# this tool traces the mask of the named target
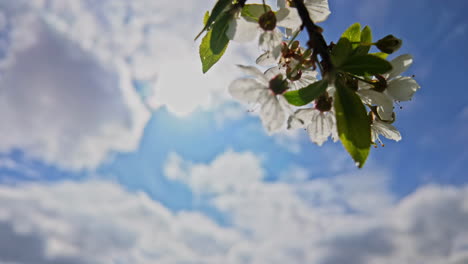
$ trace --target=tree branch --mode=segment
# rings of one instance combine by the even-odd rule
[[[309,13],[307,9],[304,4],[303,0],[294,0],[295,6],[302,21],[302,28],[305,27],[307,31],[309,36],[309,40],[307,43],[308,47],[312,49],[314,53],[320,55],[322,62],[323,69],[322,76],[325,77],[329,72],[333,70],[333,63],[332,65],[329,49],[321,32],[320,27],[316,26],[310,17]]]

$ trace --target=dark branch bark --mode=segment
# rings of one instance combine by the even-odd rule
[[[322,61],[322,65],[323,69],[322,76],[325,77],[329,72],[333,70],[333,66],[331,60],[329,49],[325,41],[321,31],[320,27],[316,26],[310,17],[309,13],[307,9],[304,4],[303,0],[294,0],[295,6],[302,21],[302,27],[305,27],[307,31],[309,36],[308,47],[312,49],[314,53],[320,55]]]

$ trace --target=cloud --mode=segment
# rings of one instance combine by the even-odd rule
[[[0,263],[48,263],[156,263],[220,263],[235,241],[239,241],[239,235],[235,232],[219,227],[206,217],[197,213],[184,212],[174,213],[140,193],[129,193],[117,185],[105,182],[91,181],[82,183],[67,182],[54,185],[27,185],[19,187],[0,187]]]
[[[245,63],[258,52],[254,42],[244,47],[232,42],[221,62],[205,75],[201,73],[201,64],[198,57],[198,42],[193,42],[193,37],[201,27],[202,15],[212,6],[212,1],[195,1],[185,0],[176,2],[143,0],[129,1],[114,1],[104,0],[93,3],[83,0],[69,0],[33,1],[1,1],[0,24],[0,54],[1,118],[9,125],[0,130],[3,139],[0,150],[6,152],[16,149],[24,150],[28,156],[46,161],[68,169],[94,168],[100,164],[113,152],[132,151],[137,147],[150,113],[146,107],[155,109],[164,105],[171,112],[180,116],[187,115],[198,109],[211,110],[218,108],[230,99],[226,91],[230,81],[240,75],[233,64]],[[220,112],[217,118],[221,124],[224,115],[228,118],[239,118],[240,113],[232,111]],[[143,89],[145,94],[140,96],[137,91]]]
[[[291,181],[295,184],[287,184],[283,182],[262,182],[265,172],[259,169],[264,161],[250,153],[236,153],[229,151],[214,160],[211,164],[193,164],[174,154],[169,160],[166,173],[169,177],[186,183],[194,192],[196,196],[209,195],[206,201],[228,217],[228,223],[255,241],[254,252],[248,259],[253,263],[312,263],[337,264],[345,262],[354,264],[393,263],[459,263],[466,260],[468,233],[464,223],[468,220],[468,187],[461,188],[437,186],[425,186],[399,202],[389,190],[388,174],[381,170],[371,172],[346,174],[328,178],[305,181],[303,176],[306,172],[300,169],[292,170],[293,178],[299,173],[301,181]],[[232,186],[231,180],[237,178],[243,183],[229,189],[217,188],[217,193],[212,186]],[[282,172],[281,178],[288,177]],[[221,164],[227,168],[222,171]]]
[[[6,49],[1,49],[5,56],[0,60],[0,82],[1,92],[0,117],[5,124],[0,129],[1,141],[0,150],[6,152],[16,149],[21,149],[29,156],[70,169],[93,168],[105,160],[109,153],[115,151],[131,151],[137,147],[145,125],[149,117],[149,112],[138,98],[132,85],[129,72],[118,62],[112,65],[106,63],[49,25],[36,13],[27,8],[21,8],[13,2],[9,5],[2,1],[3,13],[9,30],[3,31],[2,36],[7,43]]]
[[[25,184],[14,187],[0,186],[0,262],[24,264],[29,263],[168,263],[304,263],[337,264],[345,262],[350,264],[401,263],[461,264],[468,260],[468,187],[426,186],[399,201],[393,199],[383,175],[344,175],[321,180],[303,181],[294,185],[277,182],[263,182],[262,160],[250,153],[237,153],[229,151],[208,164],[196,164],[183,160],[175,154],[171,157],[167,172],[172,178],[187,182],[197,194],[210,193],[208,201],[229,218],[228,224],[220,225],[198,211],[174,212],[144,194],[129,192],[116,184],[97,180],[81,182],[64,182],[51,185],[41,184]],[[240,179],[242,186],[232,182],[232,176],[241,173],[250,175]]]
[[[129,192],[117,184],[96,180],[47,184],[21,184],[14,187],[0,186],[0,262],[21,264],[82,263],[226,263],[230,264],[251,263],[290,263],[349,264],[402,263],[460,264],[468,261],[468,187],[426,186],[399,201],[393,200],[384,175],[343,175],[321,180],[304,181],[294,184],[261,181],[265,173],[261,165],[264,161],[251,153],[237,153],[228,151],[209,164],[194,164],[173,154],[166,171],[171,177],[187,183],[197,195],[211,194],[207,200],[229,219],[221,225],[202,213],[195,211],[174,212],[142,193]],[[241,184],[233,183],[233,175],[239,176]]]

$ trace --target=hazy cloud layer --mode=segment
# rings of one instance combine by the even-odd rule
[[[223,226],[199,212],[173,212],[141,193],[132,193],[113,183],[100,181],[67,182],[50,185],[36,184],[0,187],[0,262],[20,264],[39,263],[217,263],[286,263],[351,264],[382,264],[399,263],[464,264],[468,259],[468,187],[425,186],[401,201],[396,201],[388,190],[385,175],[344,175],[322,180],[303,181],[292,184],[277,182],[263,182],[264,170],[261,159],[250,153],[227,152],[209,164],[196,164],[186,161],[174,154],[167,166],[167,173],[170,177],[187,183],[197,196],[203,196],[204,202],[211,203],[228,220]],[[239,176],[239,183],[232,180]]]
[[[3,55],[0,59],[0,118],[5,125],[0,127],[0,150],[7,152],[14,149],[22,149],[29,156],[57,164],[62,167],[73,169],[92,168],[98,165],[111,151],[131,151],[137,147],[145,125],[149,117],[149,112],[139,99],[133,87],[130,74],[126,68],[117,62],[110,64],[102,60],[90,51],[85,49],[44,21],[37,11],[21,6],[20,2],[2,1],[0,5],[5,25],[0,35],[4,45],[0,50]]]
[[[212,109],[221,105],[227,98],[226,88],[231,80],[238,74],[234,64],[245,62],[245,55],[251,52],[258,52],[256,48],[244,50],[235,44],[231,44],[222,64],[216,65],[208,74],[202,75],[197,43],[192,39],[200,28],[203,14],[211,5],[212,1],[152,1],[148,0],[126,1],[90,1],[82,0],[14,1],[0,0],[0,92],[1,96],[0,117],[7,125],[0,129],[1,136],[0,151],[8,152],[14,149],[24,150],[27,155],[70,169],[94,168],[105,160],[113,151],[132,151],[137,147],[150,113],[147,109],[165,106],[174,114],[187,115],[197,109]],[[224,113],[217,117],[222,122]]]

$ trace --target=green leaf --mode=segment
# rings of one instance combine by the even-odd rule
[[[338,42],[334,47],[331,52],[331,57],[333,65],[337,66],[338,67],[344,63],[352,53],[352,46],[350,42],[347,38],[341,38]]]
[[[264,14],[265,12],[265,7],[267,12],[270,11],[271,11],[271,7],[268,5],[263,6],[263,4],[246,4],[243,8],[241,12],[241,16],[249,20],[256,22],[258,22],[260,16]]]
[[[225,45],[223,49],[218,53],[214,53],[210,46],[212,34],[212,31],[209,31],[202,40],[202,41],[199,48],[199,52],[202,63],[202,69],[203,73],[205,73],[222,57],[224,53],[227,48],[229,41],[224,43],[226,44]]]
[[[213,22],[215,22],[218,18],[228,6],[232,5],[232,0],[218,0],[213,8],[209,17],[206,21],[206,22],[203,28],[200,32],[195,38],[195,40],[198,39],[199,36],[210,27]]]
[[[206,26],[209,18],[209,11],[206,11],[205,16],[204,14],[203,22],[204,26]]]
[[[337,79],[336,84],[336,90],[334,100],[334,106],[336,115],[338,134],[343,145],[356,163],[359,168],[362,168],[369,154],[371,143],[371,134],[370,121],[367,115],[365,107],[357,94],[349,88],[345,86],[344,82]]]
[[[369,55],[372,55],[378,57],[382,59],[386,59],[387,58],[389,54],[382,52],[378,52],[374,53],[370,53]]]
[[[352,74],[361,76],[368,75],[384,74],[392,69],[392,65],[387,61],[381,58],[368,54],[366,55],[352,56],[342,64],[339,68],[340,71],[348,72]]]
[[[293,105],[297,106],[301,106],[305,105],[309,103],[315,99],[320,95],[325,92],[328,86],[328,82],[324,80],[320,80],[298,90],[290,91],[287,92],[283,94],[283,95],[288,102]]]
[[[233,15],[228,12],[224,12],[214,24],[211,30],[210,47],[214,54],[219,54],[226,46],[229,41],[229,39],[226,35],[226,30],[227,32],[229,26],[229,22],[233,17]]]
[[[352,48],[354,49],[358,47],[360,45],[358,44],[361,40],[361,25],[358,23],[356,23],[352,25],[342,34],[341,38],[343,38],[347,39],[351,42],[359,42],[357,43],[352,44]]]
[[[361,31],[361,35],[360,40],[361,44],[359,47],[357,47],[354,53],[354,55],[364,55],[368,53],[371,47],[370,45],[362,45],[363,44],[368,44],[372,43],[372,33],[370,27],[366,26],[365,26],[363,30]]]

